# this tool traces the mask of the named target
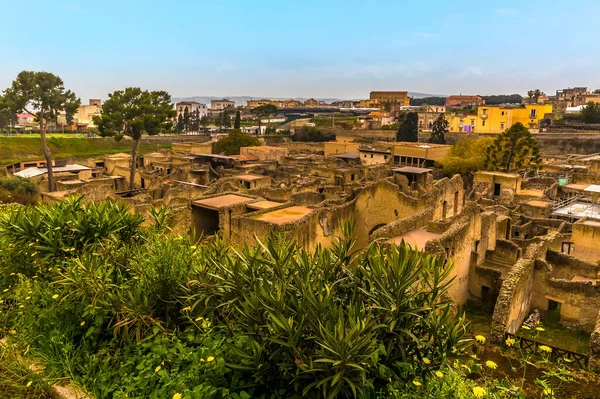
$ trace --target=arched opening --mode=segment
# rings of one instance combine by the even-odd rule
[[[373,234],[375,230],[380,229],[378,228],[382,227],[386,225],[382,223],[383,224],[378,224],[371,229],[369,233],[369,237]]]

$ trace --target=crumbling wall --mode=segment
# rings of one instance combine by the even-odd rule
[[[357,195],[355,202],[355,208],[356,222],[355,233],[358,247],[365,247],[368,243],[368,238],[372,231],[395,220],[408,217],[416,212],[422,211],[425,207],[424,201],[420,201],[416,198],[410,197],[399,191],[398,186],[385,180],[381,180],[362,189]]]
[[[386,240],[397,236],[412,230],[424,227],[432,220],[434,210],[432,206],[424,210],[406,218],[399,219],[377,229],[371,235],[371,240]]]
[[[488,259],[494,262],[509,265],[514,265],[521,256],[521,250],[518,245],[511,241],[502,239],[498,239],[495,244],[495,249],[487,254],[487,259]]]
[[[305,191],[297,193],[291,195],[290,201],[294,203],[294,204],[307,206],[314,205],[318,204],[325,200],[325,196],[319,192],[313,191]]]
[[[490,241],[481,242],[482,232],[482,215],[478,207],[473,203],[465,207],[460,217],[443,234],[427,243],[425,249],[427,253],[443,256],[452,267],[450,278],[454,279],[449,289],[449,295],[455,304],[460,305],[465,304],[469,296],[469,277],[471,269],[477,264],[479,258],[483,259],[485,252],[484,248]],[[488,230],[495,230],[490,219],[490,215],[485,215],[485,225]]]
[[[545,259],[546,255],[547,247],[544,242],[531,246],[523,258],[519,259],[508,274],[501,287],[494,311],[492,325],[492,338],[497,343],[501,343],[505,332],[515,333],[528,314],[530,310],[534,280],[534,270],[537,259]]]
[[[529,312],[531,299],[531,292],[533,285],[533,278],[534,260],[523,258],[518,261],[509,273],[507,278],[503,283],[495,306],[492,323],[492,334],[493,340],[497,343],[502,343],[505,332],[515,333]]]
[[[588,262],[600,264],[600,223],[586,218],[583,218],[572,225],[572,240],[574,243],[574,248],[573,255],[578,258]]]
[[[591,334],[590,341],[590,363],[589,365],[591,369],[596,369],[600,368],[600,312],[598,312],[594,329]]]

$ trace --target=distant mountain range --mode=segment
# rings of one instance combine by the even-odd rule
[[[237,106],[246,105],[247,101],[250,100],[262,99],[267,98],[276,100],[285,99],[291,99],[304,102],[309,98],[301,97],[273,97],[251,96],[194,96],[190,97],[172,97],[172,102],[176,103],[183,101],[194,101],[205,104],[210,104],[211,100],[220,100],[225,98],[235,102]],[[327,103],[331,103],[337,101],[357,101],[361,99],[350,99],[328,98],[314,98],[319,101],[324,101]],[[409,92],[409,96],[415,98],[421,98],[435,96],[437,95],[414,92]]]

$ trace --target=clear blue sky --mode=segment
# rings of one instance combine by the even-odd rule
[[[63,77],[65,84],[85,100],[96,97],[105,98],[108,92],[128,86],[168,90],[174,97],[195,95],[366,98],[370,90],[403,90],[439,94],[482,94],[524,92],[533,87],[550,93],[559,88],[577,85],[600,88],[600,30],[597,25],[600,1],[564,1],[548,0],[506,1],[304,0],[205,1],[110,0],[88,1],[32,0],[26,1],[0,0],[0,88],[7,87],[20,70],[47,70]]]

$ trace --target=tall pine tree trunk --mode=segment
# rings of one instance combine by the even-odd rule
[[[135,187],[135,174],[137,167],[137,156],[141,140],[141,135],[139,138],[135,139],[132,151],[132,161],[130,171],[130,178],[129,189],[134,191]]]
[[[42,113],[39,114],[40,122],[40,133],[42,145],[42,149],[46,160],[47,175],[48,181],[48,192],[53,192],[55,189],[55,185],[53,173],[53,169],[51,152],[47,144],[46,136],[47,124],[44,120]]]

